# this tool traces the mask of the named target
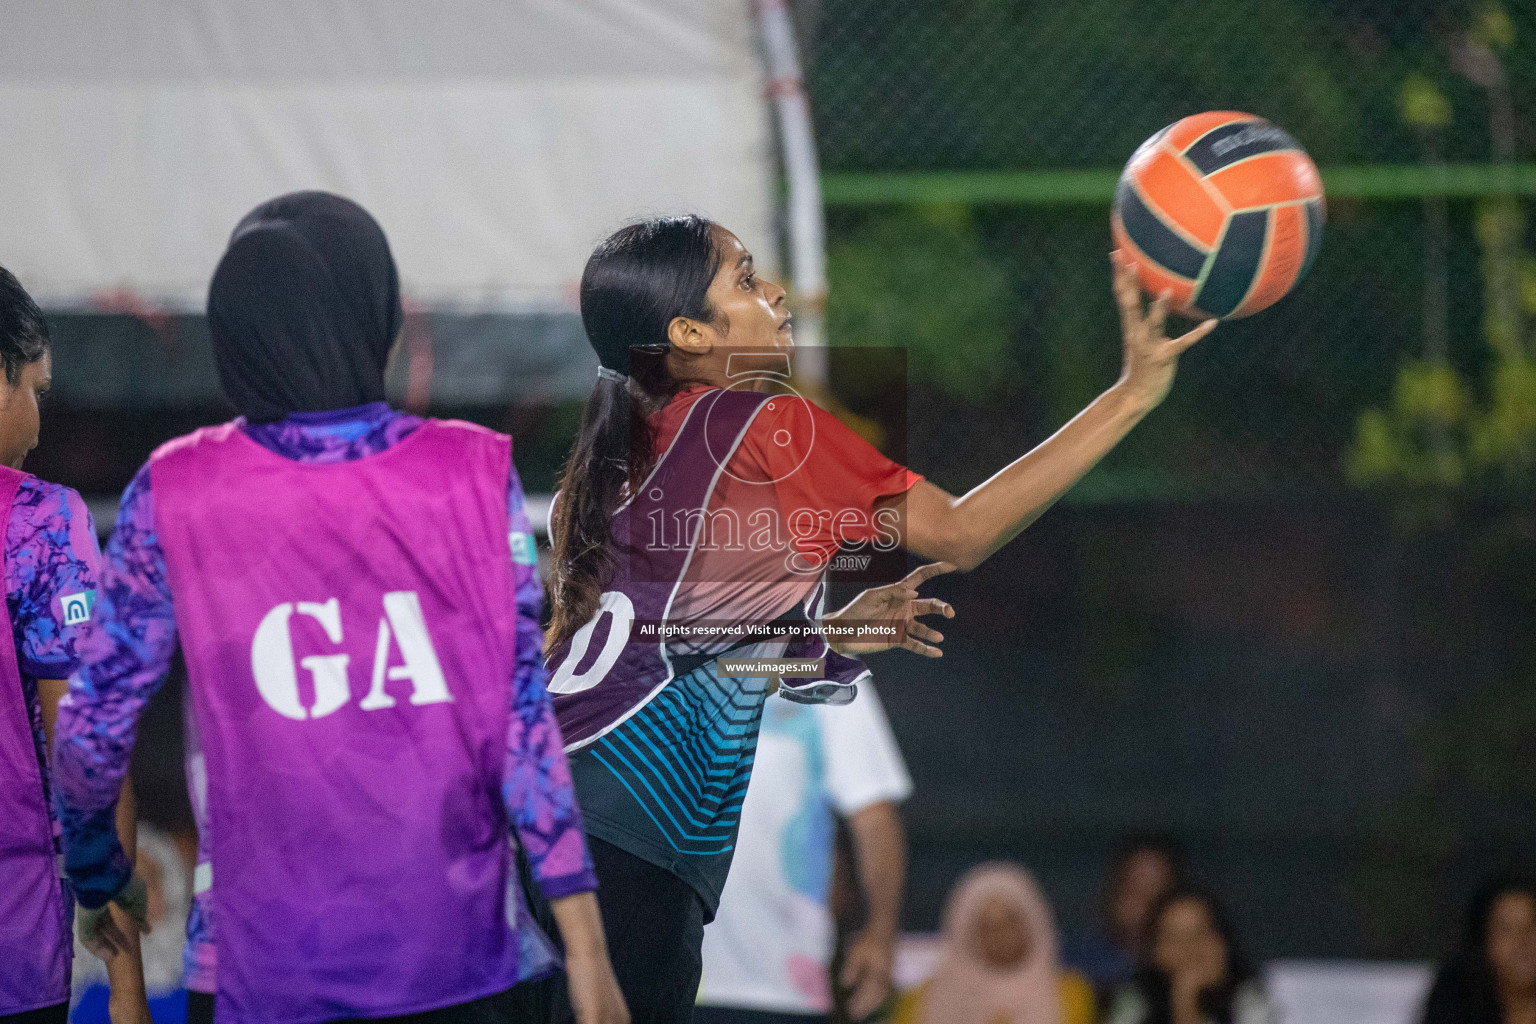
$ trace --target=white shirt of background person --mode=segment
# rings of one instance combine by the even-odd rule
[[[913,785],[873,686],[866,679],[855,702],[839,707],[770,700],[765,708],[752,777],[745,799],[734,857],[717,916],[705,930],[700,1005],[822,1016],[833,1008],[829,966],[833,952],[834,928],[827,902],[833,868],[834,815],[846,818],[877,804],[899,802],[909,797]]]

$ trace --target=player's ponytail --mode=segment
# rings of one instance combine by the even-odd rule
[[[712,222],[695,216],[646,220],[620,229],[599,245],[586,264],[579,294],[585,332],[603,367],[587,405],[560,482],[560,493],[551,518],[553,557],[553,614],[545,648],[550,652],[593,616],[617,562],[610,520],[631,489],[640,485],[655,463],[654,438],[647,418],[685,385],[668,370],[668,325],[677,317],[715,322],[706,294],[721,262]]]

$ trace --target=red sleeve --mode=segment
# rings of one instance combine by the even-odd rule
[[[732,473],[757,483],[772,483],[778,507],[800,550],[818,549],[827,558],[843,544],[872,540],[879,533],[874,514],[878,499],[908,491],[922,477],[888,458],[831,414],[812,403],[792,395],[769,400],[755,417],[730,464]]]

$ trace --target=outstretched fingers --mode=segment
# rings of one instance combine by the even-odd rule
[[[909,635],[914,635],[920,639],[933,643],[941,643],[944,639],[943,634],[930,626],[914,620],[908,623],[906,631]]]
[[[1135,273],[1118,250],[1111,255],[1114,263],[1114,290],[1123,325],[1128,329],[1140,324],[1142,317],[1140,289]]]
[[[913,601],[910,613],[913,617],[925,615],[941,615],[946,618],[953,618],[955,614],[953,607],[943,600],[934,598],[925,598]]]
[[[1209,334],[1219,324],[1217,319],[1208,319],[1185,334],[1169,341],[1175,355],[1180,354]]]
[[[1146,320],[1146,327],[1149,337],[1156,339],[1163,339],[1171,293],[1167,290],[1163,290],[1152,302]]]
[[[900,581],[898,585],[914,590],[928,580],[940,575],[954,571],[957,567],[951,563],[941,561],[920,566]]]
[[[909,631],[907,636],[900,646],[907,651],[931,658],[941,658],[943,654],[942,650],[921,641]]]

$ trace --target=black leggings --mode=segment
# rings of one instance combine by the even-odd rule
[[[214,995],[188,990],[186,1024],[213,1024],[215,1000]]]
[[[521,985],[511,990],[461,1004],[413,1014],[371,1019],[357,1024],[544,1024],[542,1016],[528,1012],[525,1008],[529,986]],[[188,992],[187,1024],[213,1024],[215,999],[214,995],[195,992]]]
[[[694,1012],[693,1024],[827,1024],[828,1018],[825,1014],[801,1014],[785,1012],[756,1010],[711,1006],[697,1006]]]
[[[69,1012],[69,1001],[58,1004],[14,1014],[0,1015],[0,1024],[67,1024]]]
[[[704,907],[697,893],[677,876],[615,846],[588,835],[587,841],[600,887],[598,895],[610,958],[634,1024],[689,1024],[702,972]],[[568,1003],[566,979],[563,974],[541,982],[551,1007],[548,1018],[553,1024],[571,1024],[575,1017]],[[551,914],[534,886],[525,884],[534,914],[549,935],[556,936]]]

